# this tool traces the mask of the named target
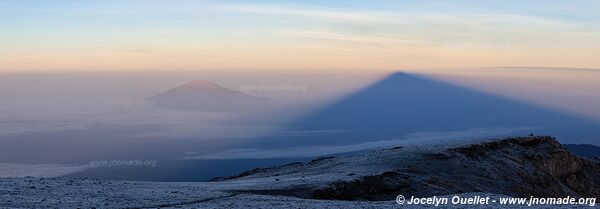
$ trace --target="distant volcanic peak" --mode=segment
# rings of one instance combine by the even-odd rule
[[[170,89],[151,98],[158,106],[176,109],[202,111],[215,111],[240,112],[263,109],[271,107],[275,104],[271,101],[265,98],[253,96],[221,86],[213,82],[206,80],[194,80],[180,86]]]
[[[184,85],[183,86],[183,87],[197,89],[221,89],[224,88],[215,83],[211,81],[199,79],[188,82]]]

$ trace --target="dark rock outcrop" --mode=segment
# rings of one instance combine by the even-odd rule
[[[522,137],[482,143],[449,149],[442,153],[425,153],[421,159],[413,164],[377,175],[365,176],[359,179],[333,182],[327,187],[314,189],[311,198],[324,199],[355,200],[391,200],[398,194],[421,197],[469,192],[484,192],[527,197],[531,196],[544,197],[600,197],[600,164],[596,161],[579,157],[568,150],[552,137]]]

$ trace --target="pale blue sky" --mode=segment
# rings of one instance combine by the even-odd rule
[[[600,48],[600,3],[596,1],[476,1],[469,0],[453,1],[357,1],[226,1],[142,0],[69,1],[1,0],[0,5],[0,56],[0,70],[102,70],[106,69],[157,70],[173,67],[180,69],[215,69],[244,70],[241,68],[268,69],[383,69],[407,67],[418,68],[473,67],[507,65],[558,66],[563,67],[597,67],[600,63],[594,59]]]

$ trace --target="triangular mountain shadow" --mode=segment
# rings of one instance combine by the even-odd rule
[[[465,130],[477,128],[522,127],[541,127],[536,134],[550,134],[580,140],[586,140],[581,137],[599,136],[600,130],[599,125],[589,121],[521,102],[484,93],[444,82],[406,73],[394,73],[386,78],[364,89],[313,113],[291,123],[291,126],[304,130],[344,130],[345,134],[307,139],[310,141],[329,144],[336,143],[400,137],[405,134],[417,132],[436,132]]]

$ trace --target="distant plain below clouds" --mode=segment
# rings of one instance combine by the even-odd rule
[[[408,134],[403,137],[398,139],[384,140],[337,146],[301,146],[276,149],[246,148],[242,148],[232,149],[221,152],[209,154],[198,154],[194,152],[187,152],[182,159],[188,160],[192,159],[203,160],[228,159],[264,159],[287,158],[301,158],[314,157],[337,154],[387,147],[403,145],[427,144],[429,146],[437,144],[443,144],[451,141],[455,143],[458,140],[464,141],[481,140],[494,137],[500,137],[509,136],[512,134],[522,133],[538,129],[534,127],[514,127],[512,128],[484,128],[472,129],[464,131],[440,132],[419,132]]]
[[[74,165],[52,164],[31,164],[9,163],[0,163],[0,178],[11,177],[25,177],[29,176],[34,177],[55,177],[62,176],[68,174],[81,172],[91,167],[88,165]]]

